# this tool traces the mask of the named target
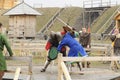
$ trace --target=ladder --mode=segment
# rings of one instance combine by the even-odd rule
[[[44,34],[52,25],[53,23],[57,18],[60,14],[65,8],[61,8],[61,9],[57,11],[53,17],[46,23],[40,31],[38,31],[38,36],[40,34]]]

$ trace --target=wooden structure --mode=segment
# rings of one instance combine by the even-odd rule
[[[36,24],[36,16],[38,15],[42,15],[30,6],[27,4],[23,2],[19,4],[14,7],[3,14],[4,15],[10,16],[9,17],[9,23],[8,36],[11,38],[19,38],[17,39],[22,38],[34,38],[36,34],[36,28],[35,30]]]
[[[19,3],[19,1],[17,0],[0,0],[0,9],[9,9],[13,7]]]
[[[63,80],[63,73],[65,76],[66,80],[72,80],[67,68],[64,62],[69,61],[75,62],[74,61],[76,62],[77,61],[85,61],[83,62],[90,61],[110,61],[114,62],[115,61],[119,61],[120,59],[120,57],[110,56],[112,57],[62,57],[62,54],[59,54],[58,59],[58,79],[56,80]],[[110,65],[111,68],[114,67],[111,63],[111,67]],[[81,73],[80,71],[79,73]]]
[[[117,1],[109,0],[84,0],[83,3],[83,7],[85,8],[92,7],[90,8],[95,7],[102,7],[115,6],[117,5]]]

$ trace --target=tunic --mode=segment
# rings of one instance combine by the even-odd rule
[[[110,38],[113,43],[114,41],[113,49],[114,47],[114,55],[116,56],[120,56],[120,34],[116,34],[118,35],[111,35]]]
[[[7,68],[5,58],[2,51],[4,50],[4,46],[6,46],[7,51],[8,51],[10,56],[14,55],[13,54],[9,44],[5,36],[6,35],[4,35],[0,33],[0,70],[7,70]]]
[[[82,33],[79,38],[79,41],[83,47],[87,48],[87,45],[90,45],[90,33]]]
[[[61,42],[58,47],[58,49],[57,47],[58,51],[61,51],[61,48],[64,46],[68,46],[70,49],[68,55],[70,57],[75,57],[79,56],[79,52],[80,54],[80,56],[88,56],[86,52],[82,46],[81,47],[81,43],[80,45],[79,42],[72,37],[69,32],[67,33],[66,33],[62,40],[61,41]]]

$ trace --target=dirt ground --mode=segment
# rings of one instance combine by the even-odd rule
[[[75,74],[71,73],[71,75],[70,73],[72,80],[111,80],[113,78],[120,76],[120,69],[116,71],[114,71],[110,70],[109,65],[108,63],[104,63],[100,62],[101,63],[97,63],[96,67],[94,62],[93,64],[92,62],[91,67],[92,68],[82,68],[82,71],[81,72],[85,74],[81,75],[79,74],[73,73]],[[49,65],[49,66],[46,71],[47,72],[40,72],[40,71],[43,66],[44,65],[33,65],[32,69],[33,73],[32,76],[32,80],[57,80],[58,72],[57,66],[56,64],[54,65]],[[24,74],[20,74],[20,75],[19,79],[24,80],[26,80],[27,75]],[[74,66],[71,71],[74,72],[80,72],[78,68],[76,67],[78,66]],[[23,72],[28,70],[28,67],[24,66],[18,66],[21,67],[21,71],[23,71]],[[9,78],[14,77],[14,76],[13,72],[12,74],[8,74],[3,77],[7,77],[6,76]],[[15,70],[16,66],[8,66],[8,69],[11,70]],[[102,66],[99,66],[100,65]]]

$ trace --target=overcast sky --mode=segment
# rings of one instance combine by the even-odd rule
[[[25,0],[23,1],[25,2],[32,6],[37,7],[41,7],[39,6],[44,7],[60,7],[73,6],[83,7],[83,1],[83,0]],[[120,2],[120,0],[84,0],[85,1],[86,1],[90,2],[88,4],[92,1],[94,2],[92,3],[96,2],[94,3],[100,3],[100,1],[101,1],[105,4],[102,5],[106,5],[110,3],[108,2],[111,2],[111,4],[117,4],[115,3],[119,4]],[[99,2],[97,2],[97,1],[98,1]],[[106,2],[107,2],[107,3],[106,4]]]

